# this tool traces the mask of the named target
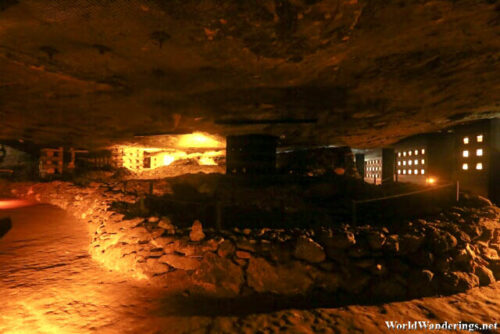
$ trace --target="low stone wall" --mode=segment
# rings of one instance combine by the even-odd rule
[[[454,207],[432,219],[408,221],[392,227],[354,226],[346,225],[309,230],[297,229],[238,229],[218,232],[205,228],[196,220],[191,228],[178,228],[167,218],[157,217],[125,219],[123,215],[112,211],[111,204],[116,201],[137,202],[137,196],[123,193],[116,184],[91,184],[84,188],[62,182],[34,184],[12,184],[12,193],[18,196],[56,205],[89,223],[91,256],[109,269],[120,271],[152,282],[173,291],[225,298],[263,294],[294,296],[313,294],[351,298],[357,301],[380,300],[395,300],[440,294],[456,293],[481,285],[487,285],[500,278],[500,209],[482,198],[467,197],[459,207]]]

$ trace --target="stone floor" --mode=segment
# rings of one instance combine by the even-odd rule
[[[352,306],[328,309],[290,309],[278,310],[249,300],[235,307],[219,304],[215,301],[204,301],[205,305],[186,297],[182,299],[169,297],[144,281],[136,281],[117,273],[108,271],[92,261],[88,254],[89,244],[87,226],[55,207],[43,205],[20,208],[0,210],[0,217],[11,216],[14,227],[0,242],[0,333],[205,333],[379,333],[394,332],[386,328],[385,320],[401,321],[461,322],[489,323],[500,322],[500,282],[491,286],[470,290],[466,293],[442,298],[437,297],[373,306]]]

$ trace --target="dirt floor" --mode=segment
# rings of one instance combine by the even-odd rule
[[[273,309],[272,305],[261,305],[256,301],[246,301],[234,307],[207,301],[203,305],[188,298],[171,298],[144,281],[136,281],[117,273],[108,271],[92,261],[88,254],[88,233],[87,226],[56,207],[44,205],[38,205],[19,208],[0,208],[0,217],[11,216],[13,227],[0,241],[0,333],[213,333],[385,333],[397,331],[388,329],[385,321],[428,321],[432,323],[489,323],[500,322],[500,282],[488,287],[472,289],[465,293],[447,297],[435,297],[381,305],[357,306],[323,309]],[[428,331],[410,331],[415,333]]]

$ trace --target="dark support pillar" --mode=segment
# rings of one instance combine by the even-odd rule
[[[361,153],[357,153],[356,155],[355,153],[355,160],[356,168],[362,180],[365,176],[365,155]]]

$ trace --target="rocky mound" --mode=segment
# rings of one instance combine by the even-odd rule
[[[33,185],[13,184],[12,189],[15,194],[60,206],[91,224],[92,238],[89,250],[93,257],[109,268],[147,279],[174,291],[213,296],[220,298],[257,295],[300,296],[320,295],[336,300],[352,300],[359,302],[378,300],[395,300],[440,294],[453,294],[481,285],[486,285],[500,279],[500,209],[483,198],[465,195],[458,205],[435,216],[424,219],[414,219],[387,226],[351,225],[326,226],[310,229],[235,229],[219,231],[203,227],[203,223],[196,220],[190,228],[179,228],[163,217],[125,219],[124,215],[111,211],[111,203],[118,201],[134,202],[138,199],[109,185],[94,183],[83,189],[68,183],[53,182]]]

